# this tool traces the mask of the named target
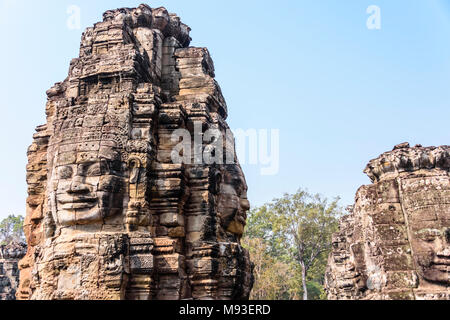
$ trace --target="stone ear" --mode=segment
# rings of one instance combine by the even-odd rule
[[[214,175],[212,183],[212,189],[211,191],[215,194],[219,194],[220,192],[220,186],[222,182],[222,175],[220,172],[216,172]]]
[[[127,163],[127,167],[129,171],[129,182],[128,186],[129,194],[129,202],[125,222],[128,233],[136,230],[138,225],[143,221],[142,217],[143,209],[146,208],[145,198],[145,189],[146,189],[144,176],[142,163],[140,159],[136,158],[130,158]]]
[[[142,166],[140,160],[136,159],[130,159],[128,163],[128,169],[130,174],[129,183],[132,184],[139,184],[141,176],[140,178],[140,175]]]
[[[46,239],[52,238],[55,234],[56,226],[54,219],[51,212],[47,212],[44,217],[44,227],[45,235]]]

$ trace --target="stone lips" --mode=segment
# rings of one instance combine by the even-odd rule
[[[330,300],[380,300],[389,299],[450,300],[450,201],[449,146],[425,148],[419,145],[412,148],[407,144],[401,144],[389,152],[370,162],[365,172],[370,176],[374,184],[361,187],[357,192],[355,205],[349,208],[350,214],[342,218],[339,232],[334,235],[332,253],[330,254],[326,276],[326,289]]]
[[[124,8],[105,12],[103,20],[83,32],[79,57],[71,61],[68,77],[47,91],[47,123],[38,128],[28,152],[27,181],[28,185],[27,212],[24,228],[28,244],[27,255],[20,261],[21,281],[17,295],[19,299],[88,299],[101,300],[124,299],[248,299],[253,282],[252,267],[248,253],[240,244],[249,205],[245,178],[238,161],[230,165],[200,165],[174,164],[170,157],[175,144],[171,139],[172,133],[180,128],[190,131],[192,137],[196,122],[205,130],[216,129],[224,134],[229,128],[226,122],[227,107],[218,83],[214,79],[214,65],[207,48],[190,48],[189,28],[175,15],[162,8],[153,9],[145,4],[135,8]],[[226,145],[224,154],[236,151],[233,142]]]

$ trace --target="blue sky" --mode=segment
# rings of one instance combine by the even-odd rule
[[[446,0],[305,0],[255,1],[168,0],[147,2],[152,7],[164,6],[171,12],[177,13],[192,29],[193,46],[207,46],[215,62],[217,79],[221,85],[229,107],[229,123],[232,128],[280,129],[280,173],[274,176],[261,176],[258,166],[244,166],[249,186],[249,198],[253,205],[259,205],[302,187],[329,197],[342,196],[342,205],[352,204],[357,187],[370,181],[362,172],[369,160],[405,141],[427,145],[449,144],[450,94],[450,2]],[[45,90],[66,77],[70,60],[77,56],[82,30],[100,20],[103,12],[113,8],[137,5],[143,1],[52,1],[48,0],[34,1],[0,0],[0,30],[2,42],[0,65],[3,75],[0,79],[2,122],[0,133],[2,179],[0,185],[0,218],[10,213],[25,214],[26,185],[25,180],[26,151],[36,126],[45,123]],[[366,8],[374,4],[381,8],[381,30],[368,30]],[[81,10],[81,30],[70,30],[66,25],[69,5],[78,5]]]

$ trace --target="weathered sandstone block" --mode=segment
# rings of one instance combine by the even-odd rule
[[[29,250],[20,264],[21,278],[18,299],[248,299],[253,282],[252,269],[248,253],[240,245],[249,206],[245,178],[236,156],[232,163],[216,162],[209,164],[193,161],[174,162],[173,151],[180,142],[172,137],[183,128],[192,142],[196,141],[195,129],[199,127],[202,133],[209,129],[216,130],[225,136],[227,129],[227,107],[218,84],[214,79],[214,65],[207,49],[190,47],[189,27],[164,8],[153,9],[145,4],[133,9],[127,8],[107,11],[100,22],[83,32],[79,56],[71,61],[68,77],[47,91],[47,123],[38,128],[28,152],[29,163],[27,167],[28,196],[25,229]],[[234,153],[234,143],[225,145],[223,154]],[[200,150],[207,149],[207,143],[200,139]]]

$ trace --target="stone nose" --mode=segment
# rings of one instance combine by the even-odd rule
[[[450,248],[448,245],[440,248],[440,250],[438,250],[437,255],[439,258],[443,258],[450,259]]]
[[[68,189],[68,193],[77,194],[75,193],[82,194],[89,193],[90,191],[90,190],[87,184],[86,185],[81,177],[75,177],[72,182],[69,191]]]
[[[439,238],[437,250],[437,256],[440,258],[450,259],[450,242],[449,235],[450,230],[445,230],[444,232],[444,236]]]
[[[246,199],[241,199],[240,202],[241,207],[244,211],[248,211],[250,208],[250,202]]]

